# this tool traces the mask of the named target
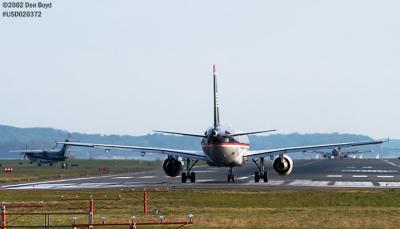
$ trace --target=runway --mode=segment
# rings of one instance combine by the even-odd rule
[[[230,183],[226,182],[228,169],[205,166],[201,166],[195,167],[196,177],[196,183],[181,183],[180,177],[171,178],[165,175],[161,167],[155,171],[85,177],[28,183],[8,184],[1,185],[2,189],[22,190],[31,189],[49,189],[60,190],[83,189],[122,188],[164,188],[187,189],[201,188],[254,189],[263,189],[280,188],[285,189],[308,188],[400,188],[400,160],[396,159],[328,159],[324,160],[295,160],[293,172],[288,176],[279,176],[272,170],[271,161],[267,160],[267,169],[269,176],[269,183],[262,182],[258,183],[254,183],[254,173],[256,169],[253,163],[249,161],[245,166],[239,168],[235,168],[235,183]]]

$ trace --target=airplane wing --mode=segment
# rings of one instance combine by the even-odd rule
[[[315,145],[309,146],[291,147],[276,149],[263,150],[259,150],[247,151],[246,155],[244,156],[247,158],[257,158],[265,156],[268,156],[276,154],[282,154],[298,152],[304,152],[312,150],[317,150],[333,148],[338,147],[336,148],[349,147],[368,145],[381,144],[386,141],[379,140],[378,141],[358,142],[339,143],[333,144]]]
[[[59,144],[63,144],[71,146],[88,147],[100,148],[103,149],[108,150],[112,148],[123,150],[128,150],[135,151],[143,153],[153,153],[166,155],[177,156],[179,157],[192,159],[199,160],[205,160],[205,156],[203,152],[202,151],[184,150],[171,149],[161,148],[143,147],[137,146],[117,145],[103,144],[90,143],[72,142],[58,142]]]
[[[43,153],[46,151],[42,150],[14,150],[12,151],[8,151],[11,153],[21,153],[19,154],[28,153]]]

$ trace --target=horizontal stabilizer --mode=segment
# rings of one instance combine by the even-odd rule
[[[229,134],[230,137],[240,136],[245,135],[249,135],[261,133],[265,133],[269,132],[278,131],[275,129],[271,130],[260,131],[252,132],[239,133],[233,134]]]
[[[180,133],[176,132],[164,131],[153,130],[153,132],[160,133],[172,134],[177,135],[187,136],[196,137],[200,137],[204,138],[206,136],[204,135],[195,134],[185,133]]]

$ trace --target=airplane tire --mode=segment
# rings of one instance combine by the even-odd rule
[[[193,172],[191,172],[190,177],[191,183],[195,183],[195,173]]]
[[[184,171],[181,175],[181,177],[182,183],[186,183],[187,177],[187,176],[185,172]]]
[[[53,166],[53,164],[51,163],[48,164],[51,166]]]
[[[38,163],[39,168],[41,165],[41,163]]]
[[[264,172],[263,177],[264,182],[268,182],[268,175],[269,174],[265,173]]]
[[[230,181],[234,182],[235,181],[234,178],[234,174],[228,174],[227,178],[228,182],[232,182]]]
[[[258,183],[260,179],[260,175],[259,172],[255,172],[255,182]]]

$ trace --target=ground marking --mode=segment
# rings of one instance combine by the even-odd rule
[[[352,177],[357,178],[366,178],[369,176],[367,175],[352,175]]]
[[[362,170],[342,170],[342,172],[354,172],[369,173],[396,173],[399,171],[397,170],[372,170],[364,169]]]
[[[343,177],[343,175],[328,175],[326,176],[332,178],[337,177]]]

